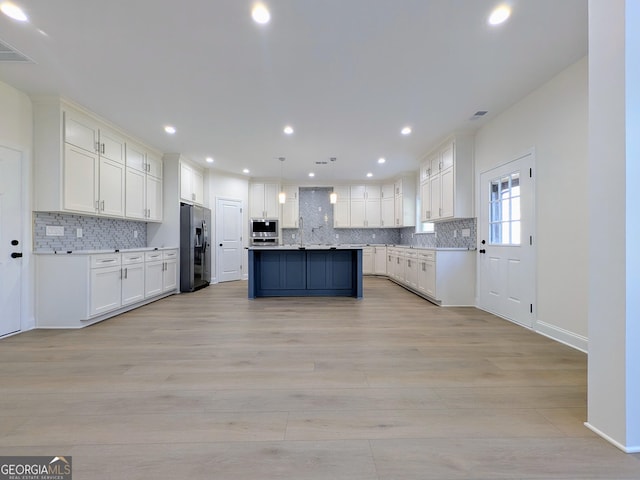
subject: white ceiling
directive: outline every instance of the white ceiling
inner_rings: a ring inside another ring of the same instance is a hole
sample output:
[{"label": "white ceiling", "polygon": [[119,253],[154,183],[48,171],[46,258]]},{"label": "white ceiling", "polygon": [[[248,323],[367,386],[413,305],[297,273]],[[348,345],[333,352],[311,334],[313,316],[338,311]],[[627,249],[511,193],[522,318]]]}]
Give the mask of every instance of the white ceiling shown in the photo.
[{"label": "white ceiling", "polygon": [[[486,20],[497,0],[265,0],[273,18],[267,26],[253,23],[250,14],[253,0],[15,0],[29,15],[30,23],[18,23],[0,14],[0,39],[32,59],[34,64],[0,63],[0,80],[30,94],[59,94],[77,102],[163,152],[179,152],[201,164],[208,155],[216,158],[211,168],[241,174],[242,168],[249,168],[253,177],[279,177],[282,169],[285,180],[309,184],[308,172],[316,171],[315,184],[363,180],[369,171],[377,181],[418,167],[420,157],[444,136],[458,129],[475,129],[587,53],[587,0],[511,0],[512,18],[500,27],[489,27]],[[170,137],[162,131],[165,124],[176,125],[177,135]],[[481,121],[469,119],[478,110],[490,111]],[[406,124],[413,128],[412,136],[404,137],[398,131]],[[281,130],[290,123],[296,131],[288,137]],[[315,165],[337,156],[335,165]],[[383,166],[375,162],[382,156],[388,160]],[[286,157],[282,166],[276,157]]]}]

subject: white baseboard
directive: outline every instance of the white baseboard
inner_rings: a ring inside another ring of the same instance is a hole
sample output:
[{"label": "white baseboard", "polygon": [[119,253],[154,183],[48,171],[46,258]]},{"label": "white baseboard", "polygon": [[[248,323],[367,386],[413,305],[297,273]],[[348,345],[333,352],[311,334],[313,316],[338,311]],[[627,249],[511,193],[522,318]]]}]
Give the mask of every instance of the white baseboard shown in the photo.
[{"label": "white baseboard", "polygon": [[536,319],[534,326],[534,331],[566,345],[588,354],[588,338]]},{"label": "white baseboard", "polygon": [[584,425],[592,431],[610,443],[624,452],[629,454],[636,453],[640,453],[640,446],[627,447],[623,445],[598,429],[592,425],[588,422],[584,422]]}]

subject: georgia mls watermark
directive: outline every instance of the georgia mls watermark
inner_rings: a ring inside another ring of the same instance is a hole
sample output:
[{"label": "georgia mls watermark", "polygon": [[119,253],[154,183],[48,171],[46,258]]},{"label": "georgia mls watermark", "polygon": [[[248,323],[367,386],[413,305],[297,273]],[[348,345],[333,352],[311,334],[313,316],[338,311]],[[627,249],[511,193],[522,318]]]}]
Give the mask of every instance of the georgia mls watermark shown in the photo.
[{"label": "georgia mls watermark", "polygon": [[72,480],[72,456],[54,456],[0,456],[0,480]]}]

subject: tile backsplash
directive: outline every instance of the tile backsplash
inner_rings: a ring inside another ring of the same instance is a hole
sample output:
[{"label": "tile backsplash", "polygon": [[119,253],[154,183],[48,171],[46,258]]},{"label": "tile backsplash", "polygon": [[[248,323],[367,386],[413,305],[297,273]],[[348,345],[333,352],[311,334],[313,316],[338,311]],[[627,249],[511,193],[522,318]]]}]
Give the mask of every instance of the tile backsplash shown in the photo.
[{"label": "tile backsplash", "polygon": [[[69,251],[115,249],[145,248],[147,244],[146,227],[146,222],[75,215],[52,212],[33,212],[34,230],[33,235],[35,252],[52,251]],[[64,236],[46,236],[46,226],[64,227]],[[78,229],[82,229],[82,237],[78,238],[77,233]]]},{"label": "tile backsplash", "polygon": [[[303,219],[302,235],[305,244],[384,244],[411,245],[416,247],[437,248],[476,248],[476,219],[472,218],[435,223],[435,233],[427,233],[415,234],[415,227],[395,228],[333,228],[333,208],[329,201],[329,194],[333,189],[326,187],[301,187],[299,191],[299,214]],[[295,244],[300,242],[300,229],[282,229],[282,244]],[[463,237],[461,232],[465,229],[469,229],[469,237]]]}]

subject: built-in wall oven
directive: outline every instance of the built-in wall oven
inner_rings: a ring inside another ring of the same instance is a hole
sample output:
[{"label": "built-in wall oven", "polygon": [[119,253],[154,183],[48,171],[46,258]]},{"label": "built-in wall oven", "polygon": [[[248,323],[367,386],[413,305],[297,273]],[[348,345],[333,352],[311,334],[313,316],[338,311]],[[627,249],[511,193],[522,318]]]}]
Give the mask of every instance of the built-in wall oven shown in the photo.
[{"label": "built-in wall oven", "polygon": [[278,219],[250,218],[250,226],[251,244],[254,246],[258,246],[279,245],[279,228]]}]

